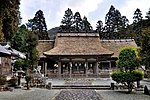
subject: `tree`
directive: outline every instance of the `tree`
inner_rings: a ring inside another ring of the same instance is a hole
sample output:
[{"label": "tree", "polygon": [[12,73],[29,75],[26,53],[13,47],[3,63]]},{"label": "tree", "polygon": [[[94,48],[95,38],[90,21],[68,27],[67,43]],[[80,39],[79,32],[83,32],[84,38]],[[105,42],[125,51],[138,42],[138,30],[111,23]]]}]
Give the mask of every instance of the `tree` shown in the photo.
[{"label": "tree", "polygon": [[128,91],[129,93],[132,92],[133,84],[133,82],[139,81],[143,79],[143,73],[140,71],[135,70],[137,69],[139,65],[138,61],[139,63],[138,58],[139,60],[138,55],[138,54],[136,50],[134,48],[130,47],[127,47],[125,48],[120,51],[117,63],[117,65],[120,69],[121,70],[113,73],[112,74],[112,79],[118,83],[122,83],[128,86]]},{"label": "tree", "polygon": [[150,20],[150,8],[148,12],[147,12],[145,17],[149,20]]},{"label": "tree", "polygon": [[27,36],[26,43],[27,41],[26,46],[26,50],[28,57],[31,67],[30,69],[34,69],[32,68],[35,67],[37,65],[38,59],[38,53],[36,49],[36,47],[38,43],[38,38],[36,34],[32,32],[29,31],[28,35]]},{"label": "tree", "polygon": [[142,45],[141,44],[140,40],[141,42],[141,36],[143,24],[143,20],[142,22],[143,19],[141,10],[137,8],[135,12],[134,11],[134,15],[133,20],[134,18],[133,25],[134,23],[133,29],[135,32],[135,36],[136,36],[135,40],[138,46]]},{"label": "tree", "polygon": [[99,20],[96,25],[96,32],[98,32],[100,36],[100,38],[103,38],[103,33],[102,35],[103,29],[103,22],[100,20]]},{"label": "tree", "polygon": [[119,54],[118,61],[117,60],[117,65],[122,71],[123,69],[127,72],[128,71],[132,72],[131,71],[136,69],[139,65],[138,60],[138,55],[135,49],[131,47],[127,47],[129,48],[123,48]]},{"label": "tree", "polygon": [[68,32],[72,31],[73,19],[73,13],[71,9],[69,7],[65,12],[64,16],[61,22],[62,25],[60,25],[60,31],[63,31]]},{"label": "tree", "polygon": [[79,12],[76,12],[74,16],[74,23],[73,21],[74,25],[73,28],[74,26],[74,31],[80,32],[82,29],[82,20],[81,16]]},{"label": "tree", "polygon": [[1,37],[2,40],[3,37],[2,36],[4,36],[5,41],[10,41],[13,36],[15,33],[19,24],[21,18],[20,15],[19,7],[20,3],[20,0],[0,0],[1,3],[0,8],[0,34],[2,34]]},{"label": "tree", "polygon": [[99,20],[96,25],[96,31],[100,33],[103,31],[103,22],[100,20]]},{"label": "tree", "polygon": [[119,10],[115,9],[113,5],[111,5],[111,6],[108,13],[107,13],[105,17],[105,21],[104,32],[107,33],[106,38],[110,38],[111,39],[119,37],[121,37],[122,34],[126,33],[126,30],[123,28],[126,28],[128,24],[128,20],[125,16],[121,16],[121,12],[120,14]]},{"label": "tree", "polygon": [[11,44],[12,48],[13,48],[22,52],[26,52],[26,45],[27,41],[26,41],[28,33],[28,31],[25,25],[21,25],[18,29],[17,33],[12,37]]},{"label": "tree", "polygon": [[146,66],[146,69],[150,69],[150,48],[149,50],[150,46],[150,30],[146,29],[142,32],[141,46],[141,50],[140,54],[142,62],[142,64]]},{"label": "tree", "polygon": [[41,40],[46,39],[50,39],[48,38],[47,27],[46,23],[43,12],[44,11],[40,10],[38,11],[37,11],[34,18],[29,20],[28,21],[27,26],[29,29],[37,34],[39,39]]},{"label": "tree", "polygon": [[27,64],[27,60],[23,59],[17,59],[14,64],[14,69],[12,70],[18,71],[16,70],[20,70],[20,68],[24,71],[26,71],[29,65]]},{"label": "tree", "polygon": [[92,26],[91,25],[88,21],[86,16],[84,16],[82,22],[82,31],[87,32],[89,32],[93,30]]},{"label": "tree", "polygon": [[133,19],[134,19],[133,23],[137,23],[141,21],[143,20],[141,19],[143,19],[141,10],[138,8],[137,8],[134,13],[134,15]]},{"label": "tree", "polygon": [[106,14],[105,19],[105,28],[104,28],[106,33],[109,35],[107,35],[109,38],[113,35],[114,29],[113,30],[114,21],[115,9],[113,5],[111,5],[111,6],[108,13]]}]

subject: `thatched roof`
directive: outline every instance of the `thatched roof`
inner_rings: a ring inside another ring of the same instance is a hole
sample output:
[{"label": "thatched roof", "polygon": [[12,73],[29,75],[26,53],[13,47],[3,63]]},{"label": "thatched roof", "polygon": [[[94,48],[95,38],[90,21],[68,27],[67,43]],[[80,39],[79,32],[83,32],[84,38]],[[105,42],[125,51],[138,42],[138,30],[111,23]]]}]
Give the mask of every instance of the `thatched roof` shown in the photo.
[{"label": "thatched roof", "polygon": [[79,56],[77,55],[84,56],[88,55],[91,56],[95,56],[93,55],[98,56],[107,55],[111,56],[113,53],[113,52],[109,50],[102,47],[101,44],[99,37],[99,35],[95,33],[58,33],[55,41],[55,45],[54,48],[46,52],[44,52],[44,55],[49,56],[63,56],[67,55],[68,56],[72,55],[77,56],[75,55]]},{"label": "thatched roof", "polygon": [[40,58],[44,58],[47,57],[43,55],[43,52],[45,52],[53,48],[54,46],[54,41],[52,40],[40,40],[39,39],[38,44],[36,48],[38,52]]},{"label": "thatched roof", "polygon": [[137,47],[136,43],[135,43],[134,39],[123,39],[119,40],[101,40],[101,43],[104,48],[109,49],[109,50],[114,52],[114,55],[111,57],[118,57],[119,53],[121,49],[122,48],[126,47],[131,46],[135,48]]}]

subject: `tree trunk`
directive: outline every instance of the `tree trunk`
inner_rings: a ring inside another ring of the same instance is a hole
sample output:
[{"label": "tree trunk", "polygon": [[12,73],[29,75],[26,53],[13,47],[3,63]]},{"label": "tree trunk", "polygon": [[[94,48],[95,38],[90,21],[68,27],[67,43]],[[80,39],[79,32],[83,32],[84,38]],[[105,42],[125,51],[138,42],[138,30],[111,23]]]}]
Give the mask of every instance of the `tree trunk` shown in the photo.
[{"label": "tree trunk", "polygon": [[140,88],[140,81],[137,81],[137,88]]},{"label": "tree trunk", "polygon": [[29,82],[27,82],[27,90],[29,90]]},{"label": "tree trunk", "polygon": [[128,84],[128,93],[131,93],[132,92],[133,84],[134,83],[130,82]]}]

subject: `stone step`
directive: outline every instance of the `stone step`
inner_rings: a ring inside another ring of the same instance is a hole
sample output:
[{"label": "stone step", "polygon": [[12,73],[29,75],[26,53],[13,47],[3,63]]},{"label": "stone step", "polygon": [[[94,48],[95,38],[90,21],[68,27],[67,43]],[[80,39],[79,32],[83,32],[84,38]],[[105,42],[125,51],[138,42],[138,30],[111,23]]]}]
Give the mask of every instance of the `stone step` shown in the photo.
[{"label": "stone step", "polygon": [[79,85],[81,86],[77,85],[54,85],[53,84],[52,89],[90,89],[103,90],[110,90],[111,89],[109,85],[95,85],[85,86]]}]

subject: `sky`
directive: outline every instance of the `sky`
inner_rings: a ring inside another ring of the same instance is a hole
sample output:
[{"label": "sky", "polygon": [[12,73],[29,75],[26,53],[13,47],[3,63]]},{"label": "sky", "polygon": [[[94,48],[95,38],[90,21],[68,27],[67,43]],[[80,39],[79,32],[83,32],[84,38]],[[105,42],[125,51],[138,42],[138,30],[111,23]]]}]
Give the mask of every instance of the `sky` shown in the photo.
[{"label": "sky", "polygon": [[112,5],[118,10],[119,10],[122,16],[126,16],[131,24],[133,21],[133,15],[136,9],[138,8],[142,11],[143,17],[144,19],[150,7],[150,0],[21,0],[20,10],[22,19],[22,24],[24,24],[28,22],[28,20],[34,18],[35,14],[38,10],[42,10],[43,11],[47,26],[48,30],[55,27],[60,26],[61,22],[66,10],[69,8],[72,10],[73,14],[76,12],[80,12],[82,19],[85,15],[86,16],[93,27],[95,29],[97,21],[100,20],[102,20],[104,24],[105,22],[105,17],[109,10],[111,5]]}]

